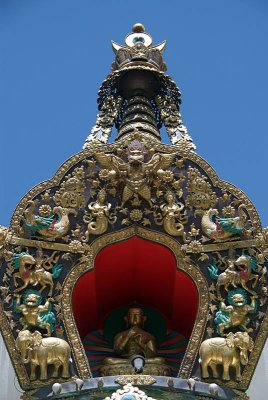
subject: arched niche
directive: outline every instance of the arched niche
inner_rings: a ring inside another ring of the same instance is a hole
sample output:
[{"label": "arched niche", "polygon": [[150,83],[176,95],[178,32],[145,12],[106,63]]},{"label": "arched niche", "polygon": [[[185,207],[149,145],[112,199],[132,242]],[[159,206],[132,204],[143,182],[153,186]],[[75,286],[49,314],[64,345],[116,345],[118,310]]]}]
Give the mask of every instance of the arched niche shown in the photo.
[{"label": "arched niche", "polygon": [[[74,287],[72,298],[72,302],[75,321],[81,338],[91,331],[101,328],[106,317],[115,310],[125,305],[136,303],[153,308],[162,314],[166,320],[167,328],[171,328],[181,333],[188,339],[190,338],[198,310],[198,290],[192,279],[177,267],[177,262],[172,252],[166,247],[160,244],[151,242],[138,237],[133,238],[106,247],[99,252],[95,260],[94,269],[81,276]],[[191,301],[187,302],[188,297]]]},{"label": "arched niche", "polygon": [[83,346],[82,340],[88,332],[101,328],[107,316],[119,307],[126,306],[134,302],[156,309],[165,319],[167,326],[181,333],[189,340],[186,352],[180,368],[179,376],[186,377],[190,375],[197,353],[197,344],[201,339],[206,324],[209,301],[207,282],[198,267],[186,261],[185,256],[177,242],[166,235],[140,228],[129,228],[123,231],[104,236],[93,243],[93,260],[89,267],[80,264],[72,269],[66,278],[63,290],[63,314],[66,331],[72,344],[76,364],[81,376],[86,376],[85,371],[91,374]]}]

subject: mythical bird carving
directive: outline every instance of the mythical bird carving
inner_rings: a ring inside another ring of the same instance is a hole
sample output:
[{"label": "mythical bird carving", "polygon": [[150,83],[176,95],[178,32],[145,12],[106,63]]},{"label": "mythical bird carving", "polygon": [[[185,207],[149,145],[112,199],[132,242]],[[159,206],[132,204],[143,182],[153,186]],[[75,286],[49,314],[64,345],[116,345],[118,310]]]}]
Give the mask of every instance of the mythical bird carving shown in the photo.
[{"label": "mythical bird carving", "polygon": [[218,216],[218,210],[210,208],[210,209],[204,212],[201,221],[201,226],[202,230],[206,236],[212,239],[219,241],[224,241],[228,240],[232,237],[240,235],[245,231],[247,220],[247,216],[244,210],[246,206],[242,204],[238,208],[238,216],[231,218],[223,218]]},{"label": "mythical bird carving", "polygon": [[163,174],[164,170],[168,168],[175,156],[174,154],[155,153],[148,162],[144,162],[145,155],[141,143],[137,140],[132,142],[129,148],[128,160],[127,162],[115,155],[108,155],[104,153],[97,153],[96,157],[100,164],[109,170],[109,179],[119,178],[123,180],[125,185],[123,190],[122,197],[121,207],[136,194],[148,202],[150,206],[152,206],[151,195],[150,182],[153,177],[157,177],[161,179],[161,175]]},{"label": "mythical bird carving", "polygon": [[37,233],[51,240],[52,239],[60,238],[66,235],[70,227],[69,214],[77,215],[76,211],[70,208],[64,208],[60,206],[54,207],[51,214],[47,217],[39,215],[34,215],[35,201],[30,201],[28,207],[25,212],[25,229],[35,234]]}]

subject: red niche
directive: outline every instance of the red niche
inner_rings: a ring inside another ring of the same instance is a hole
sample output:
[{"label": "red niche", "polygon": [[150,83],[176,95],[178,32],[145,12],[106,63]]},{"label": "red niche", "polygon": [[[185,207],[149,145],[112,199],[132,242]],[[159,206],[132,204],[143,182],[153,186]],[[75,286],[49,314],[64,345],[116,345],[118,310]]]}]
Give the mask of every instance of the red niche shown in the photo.
[{"label": "red niche", "polygon": [[194,282],[183,272],[177,269],[175,257],[169,249],[161,245],[135,237],[126,241],[110,245],[100,251],[96,258],[94,270],[86,273],[80,278],[74,288],[72,299],[73,311],[78,330],[82,339],[90,332],[102,328],[103,322],[108,315],[118,308],[135,303],[153,308],[161,313],[166,320],[168,328],[176,331],[189,338],[193,329],[198,307],[198,292]]}]

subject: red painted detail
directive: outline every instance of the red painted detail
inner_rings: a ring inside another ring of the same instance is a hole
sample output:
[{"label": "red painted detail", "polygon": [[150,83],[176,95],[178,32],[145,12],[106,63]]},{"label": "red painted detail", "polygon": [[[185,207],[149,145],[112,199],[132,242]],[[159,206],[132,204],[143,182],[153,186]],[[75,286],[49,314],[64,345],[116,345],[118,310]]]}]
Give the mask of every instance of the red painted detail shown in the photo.
[{"label": "red painted detail", "polygon": [[24,272],[22,272],[21,276],[22,280],[25,280],[29,278],[30,276],[31,271],[30,270],[26,268]]},{"label": "red painted detail", "polygon": [[183,272],[177,269],[175,257],[171,251],[162,245],[136,237],[129,240],[107,246],[96,257],[94,270],[86,273],[79,279],[73,291],[72,301],[74,315],[81,338],[85,337],[88,333],[101,328],[104,320],[111,313],[118,308],[136,303],[153,308],[163,315],[167,323],[167,328],[182,333],[186,338],[190,337],[198,309],[198,293],[195,283]]},{"label": "red painted detail", "polygon": [[57,221],[57,215],[54,215],[52,222],[48,228],[48,231],[51,232],[54,230],[54,227]]},{"label": "red painted detail", "polygon": [[240,275],[242,281],[246,281],[247,283],[248,277],[246,271],[240,266],[238,266],[239,271]]},{"label": "red painted detail", "polygon": [[215,224],[216,222],[217,231],[223,233],[224,231],[222,227],[218,221],[216,219]]}]

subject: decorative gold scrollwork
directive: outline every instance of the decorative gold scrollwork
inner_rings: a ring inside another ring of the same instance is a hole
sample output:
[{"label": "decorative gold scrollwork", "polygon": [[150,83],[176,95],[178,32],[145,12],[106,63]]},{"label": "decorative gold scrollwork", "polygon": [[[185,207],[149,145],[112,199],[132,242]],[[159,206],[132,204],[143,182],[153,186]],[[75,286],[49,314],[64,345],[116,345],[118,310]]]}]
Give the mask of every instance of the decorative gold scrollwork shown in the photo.
[{"label": "decorative gold scrollwork", "polygon": [[205,176],[201,174],[199,170],[193,167],[189,167],[188,172],[188,180],[187,187],[188,195],[186,198],[186,206],[192,209],[193,208],[206,210],[216,205],[217,201],[217,197],[216,193],[214,193],[210,184]]},{"label": "decorative gold scrollwork", "polygon": [[85,201],[84,188],[85,190],[84,182],[85,176],[84,167],[76,167],[72,173],[66,176],[64,182],[60,186],[59,190],[55,194],[53,198],[56,205],[59,205],[65,208],[84,208],[86,204],[85,205]]}]

